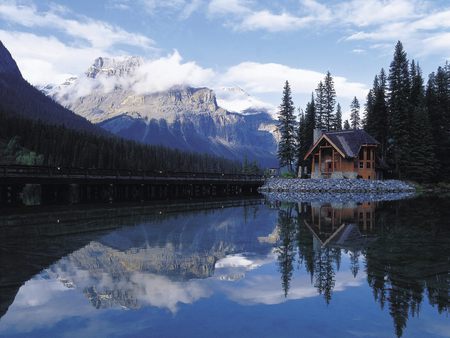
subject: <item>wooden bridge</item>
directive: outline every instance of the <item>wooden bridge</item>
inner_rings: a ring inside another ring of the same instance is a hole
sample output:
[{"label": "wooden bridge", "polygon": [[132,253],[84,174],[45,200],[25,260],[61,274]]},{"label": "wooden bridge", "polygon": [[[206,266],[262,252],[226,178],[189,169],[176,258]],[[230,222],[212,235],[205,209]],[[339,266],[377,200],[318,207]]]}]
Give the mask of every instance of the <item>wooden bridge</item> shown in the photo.
[{"label": "wooden bridge", "polygon": [[188,198],[214,196],[247,195],[255,194],[257,190],[264,182],[264,177],[259,175],[212,173],[175,172],[132,170],[94,169],[36,166],[2,165],[0,169],[0,205],[11,204],[30,204],[100,202],[127,201],[140,201],[159,200],[173,198]]}]

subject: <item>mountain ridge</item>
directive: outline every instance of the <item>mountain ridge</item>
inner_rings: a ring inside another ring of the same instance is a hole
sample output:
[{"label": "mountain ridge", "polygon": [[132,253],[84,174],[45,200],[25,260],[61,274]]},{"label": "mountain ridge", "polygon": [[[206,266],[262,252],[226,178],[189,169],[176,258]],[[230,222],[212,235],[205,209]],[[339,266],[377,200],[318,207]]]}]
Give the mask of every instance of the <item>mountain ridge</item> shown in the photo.
[{"label": "mountain ridge", "polygon": [[[255,160],[265,167],[277,166],[276,155],[276,123],[267,109],[251,108],[243,112],[233,112],[220,107],[215,91],[206,87],[195,88],[185,85],[177,85],[164,90],[149,92],[137,92],[135,88],[141,84],[142,72],[140,68],[144,62],[139,57],[123,57],[119,59],[97,58],[84,74],[77,78],[72,78],[60,85],[42,89],[51,97],[73,111],[110,132],[122,137],[147,144],[167,146],[181,150],[203,152],[236,160],[250,159]],[[227,88],[226,91],[239,96],[251,103],[250,95],[241,88]]]}]

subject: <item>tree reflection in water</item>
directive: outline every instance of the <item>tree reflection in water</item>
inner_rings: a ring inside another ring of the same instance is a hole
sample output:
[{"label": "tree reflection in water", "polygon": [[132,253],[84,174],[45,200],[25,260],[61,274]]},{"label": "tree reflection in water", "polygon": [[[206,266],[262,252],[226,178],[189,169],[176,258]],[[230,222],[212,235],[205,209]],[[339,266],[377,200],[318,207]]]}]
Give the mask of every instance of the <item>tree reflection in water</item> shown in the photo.
[{"label": "tree reflection in water", "polygon": [[[296,261],[298,269],[303,268],[311,275],[311,282],[323,297],[327,304],[331,301],[336,279],[336,272],[340,269],[342,253],[348,255],[351,272],[355,278],[364,269],[375,299],[382,309],[387,306],[393,319],[396,336],[401,337],[406,326],[409,316],[418,316],[425,296],[440,314],[449,310],[450,256],[448,246],[450,242],[450,232],[448,221],[450,206],[448,200],[436,198],[432,203],[433,207],[423,207],[430,204],[429,198],[425,201],[420,198],[394,203],[360,203],[352,205],[340,205],[305,203],[291,204],[287,203],[279,204],[278,230],[279,238],[276,248],[281,279],[281,286],[287,298]],[[435,208],[440,208],[438,213]]]}]

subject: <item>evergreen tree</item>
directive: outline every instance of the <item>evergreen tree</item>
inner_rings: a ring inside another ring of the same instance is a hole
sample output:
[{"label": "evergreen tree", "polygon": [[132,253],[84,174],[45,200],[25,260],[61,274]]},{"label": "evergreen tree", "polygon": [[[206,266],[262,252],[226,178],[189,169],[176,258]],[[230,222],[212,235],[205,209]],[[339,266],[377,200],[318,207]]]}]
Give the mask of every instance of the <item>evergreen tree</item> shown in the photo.
[{"label": "evergreen tree", "polygon": [[360,105],[358,100],[355,96],[350,106],[351,110],[350,120],[351,126],[355,130],[360,128],[361,124],[360,117]]},{"label": "evergreen tree", "polygon": [[336,109],[336,114],[335,116],[333,129],[338,131],[342,130],[342,112],[340,104],[338,102]]},{"label": "evergreen tree", "polygon": [[344,130],[349,130],[350,128],[350,124],[347,118],[344,122],[344,126],[343,124]]},{"label": "evergreen tree", "polygon": [[431,180],[435,172],[434,168],[435,162],[433,142],[429,120],[428,113],[425,106],[425,96],[424,83],[419,65],[416,66],[414,59],[411,63],[410,79],[411,83],[410,104],[413,110],[411,119],[410,132],[410,158],[408,162],[407,173],[407,177],[416,181]]},{"label": "evergreen tree", "polygon": [[450,164],[450,160],[448,156],[450,149],[450,78],[447,64],[447,68],[439,67],[436,73],[430,74],[426,91],[426,106],[430,121],[438,167],[438,173],[437,178],[446,180],[450,179],[450,173],[447,168]]},{"label": "evergreen tree", "polygon": [[326,128],[326,123],[325,119],[326,109],[325,89],[324,85],[322,81],[320,81],[316,90],[315,108],[316,114],[316,128],[322,129]]},{"label": "evergreen tree", "polygon": [[409,151],[409,128],[411,120],[409,99],[410,91],[409,70],[407,56],[400,41],[399,40],[395,48],[393,61],[391,62],[389,74],[389,145],[388,153],[390,162],[397,177],[401,178],[405,178],[405,170],[408,164],[410,158]]},{"label": "evergreen tree", "polygon": [[[315,101],[313,93],[311,96],[311,102],[307,103],[305,112],[304,141],[305,141],[304,145],[304,149],[306,149],[305,155],[308,150],[309,150],[313,143],[314,134],[314,130],[316,127],[316,118]],[[311,161],[307,161],[306,166],[310,172],[311,169]]]},{"label": "evergreen tree", "polygon": [[293,165],[296,155],[296,145],[295,143],[296,137],[295,133],[296,129],[296,119],[294,114],[295,108],[292,100],[291,91],[288,81],[286,81],[283,91],[283,95],[278,116],[278,129],[280,134],[280,138],[278,150],[278,158],[281,166],[288,166],[290,172],[293,172]]},{"label": "evergreen tree", "polygon": [[324,98],[323,103],[324,101],[324,116],[323,114],[324,122],[324,128],[328,131],[332,129],[335,124],[335,117],[334,112],[336,101],[336,92],[334,86],[334,82],[332,77],[329,71],[328,71],[325,77],[323,84]]},{"label": "evergreen tree", "polygon": [[[363,124],[363,129],[367,131],[368,133],[374,135],[371,131],[372,128],[373,130],[373,121],[374,109],[375,93],[375,88],[370,90],[369,91],[366,100],[364,116],[362,124]],[[377,80],[377,75],[375,78],[376,82]]]},{"label": "evergreen tree", "polygon": [[387,80],[385,72],[383,68],[382,68],[379,75],[374,82],[374,92],[373,113],[371,117],[370,121],[368,125],[368,131],[374,138],[380,142],[380,154],[382,158],[386,158],[388,131],[387,127],[389,122],[388,119],[387,91]]},{"label": "evergreen tree", "polygon": [[300,174],[298,169],[304,168],[306,164],[304,158],[309,148],[309,143],[307,139],[306,122],[305,115],[303,111],[299,109],[300,112],[299,123],[297,130],[297,165],[296,172],[303,176],[304,172],[303,169]]}]

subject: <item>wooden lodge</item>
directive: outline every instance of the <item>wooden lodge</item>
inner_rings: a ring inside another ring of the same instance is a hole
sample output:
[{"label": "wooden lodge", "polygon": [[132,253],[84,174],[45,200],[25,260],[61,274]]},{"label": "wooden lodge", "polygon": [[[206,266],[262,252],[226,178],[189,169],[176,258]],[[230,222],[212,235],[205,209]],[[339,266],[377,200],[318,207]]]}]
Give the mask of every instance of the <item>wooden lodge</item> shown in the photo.
[{"label": "wooden lodge", "polygon": [[363,130],[325,131],[321,131],[317,129],[314,132],[314,143],[306,155],[304,159],[311,161],[311,178],[352,178],[375,179],[381,179],[381,171],[377,170],[378,167],[376,151],[380,143]]}]

